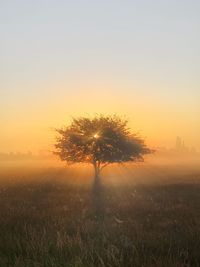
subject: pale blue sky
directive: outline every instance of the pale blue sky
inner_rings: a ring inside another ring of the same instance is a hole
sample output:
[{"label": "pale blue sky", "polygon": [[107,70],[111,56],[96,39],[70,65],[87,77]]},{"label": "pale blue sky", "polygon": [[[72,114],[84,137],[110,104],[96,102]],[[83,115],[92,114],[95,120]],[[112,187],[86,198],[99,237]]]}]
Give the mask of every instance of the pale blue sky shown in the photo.
[{"label": "pale blue sky", "polygon": [[[99,96],[99,85],[104,86],[103,90],[108,90],[110,97],[116,94],[119,98],[127,94],[129,103],[131,96],[133,105],[144,98],[159,106],[166,105],[164,117],[167,117],[167,108],[178,109],[184,113],[182,120],[187,112],[186,126],[192,124],[192,132],[185,137],[193,145],[200,146],[198,140],[199,128],[198,124],[200,89],[200,1],[194,0],[169,0],[165,1],[159,0],[125,0],[121,1],[115,0],[81,0],[77,1],[51,0],[0,0],[0,92],[1,117],[7,131],[11,128],[12,120],[17,111],[20,120],[24,120],[24,127],[26,127],[26,120],[19,111],[24,106],[24,113],[27,107],[25,103],[35,103],[35,108],[40,108],[49,102],[53,104],[55,96],[59,95],[61,100],[66,99],[72,102],[73,97],[83,95],[85,87],[94,88]],[[129,109],[124,109],[124,114],[131,113],[131,105]],[[83,104],[82,112],[90,112]],[[118,101],[119,107],[127,106]],[[113,104],[115,113],[118,108]],[[63,109],[68,115],[70,111]],[[52,123],[48,118],[48,125]],[[166,145],[170,144],[165,139]],[[171,135],[177,135],[174,131]],[[179,121],[182,116],[178,116]]]}]

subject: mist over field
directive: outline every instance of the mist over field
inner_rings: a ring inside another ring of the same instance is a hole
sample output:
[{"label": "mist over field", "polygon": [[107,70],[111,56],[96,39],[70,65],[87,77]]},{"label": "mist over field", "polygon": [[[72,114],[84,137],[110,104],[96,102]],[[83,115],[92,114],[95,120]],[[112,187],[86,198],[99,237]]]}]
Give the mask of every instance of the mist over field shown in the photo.
[{"label": "mist over field", "polygon": [[[194,175],[200,171],[200,154],[189,155],[181,154],[160,154],[155,152],[153,155],[146,156],[144,162],[129,163],[121,164],[114,164],[110,165],[103,171],[102,176],[104,183],[109,184],[118,185],[122,184],[149,183],[157,182],[164,183],[168,181],[171,182],[182,182],[185,176],[188,181],[198,178]],[[0,177],[1,181],[20,181],[25,182],[31,179],[36,180],[54,179],[62,182],[76,184],[92,184],[94,176],[93,170],[91,164],[82,164],[68,165],[67,163],[59,161],[56,157],[48,157],[50,158],[40,157],[36,157],[33,159],[16,159],[0,160]]]},{"label": "mist over field", "polygon": [[[101,175],[101,180],[104,186],[133,186],[137,184],[171,184],[189,182],[187,183],[199,182],[200,166],[200,155],[197,153],[180,153],[164,152],[155,151],[154,153],[145,157],[145,161],[141,162],[120,164],[111,164],[104,169]],[[48,154],[48,156],[35,156],[28,157],[27,155],[19,157],[19,155],[13,158],[9,156],[8,159],[2,158],[0,161],[0,184],[8,184],[36,182],[36,183],[45,182],[56,182],[64,185],[68,184],[92,188],[94,180],[94,171],[91,164],[76,164],[70,165],[64,162],[59,161],[57,157],[52,154]]]}]

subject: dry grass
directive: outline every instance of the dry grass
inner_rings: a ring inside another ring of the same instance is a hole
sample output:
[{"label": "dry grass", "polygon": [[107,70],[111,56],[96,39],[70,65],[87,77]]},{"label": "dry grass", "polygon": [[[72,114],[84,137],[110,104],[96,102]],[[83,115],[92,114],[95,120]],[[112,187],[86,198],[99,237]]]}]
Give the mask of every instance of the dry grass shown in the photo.
[{"label": "dry grass", "polygon": [[154,183],[142,184],[138,182],[131,185],[112,186],[109,184],[105,184],[101,193],[100,203],[101,207],[101,214],[97,214],[96,207],[93,202],[94,198],[91,188],[88,184],[79,186],[65,183],[57,178],[63,175],[63,170],[52,170],[33,174],[37,179],[26,179],[16,182],[11,181],[2,183],[0,189],[0,266],[13,267],[66,267],[71,266],[90,267],[94,266],[131,267],[136,266],[153,267],[179,267],[200,266],[200,184],[199,179],[200,175],[196,174],[196,180],[191,182],[190,176],[184,178],[184,182],[180,181],[173,182],[173,174],[169,178],[167,183]]}]

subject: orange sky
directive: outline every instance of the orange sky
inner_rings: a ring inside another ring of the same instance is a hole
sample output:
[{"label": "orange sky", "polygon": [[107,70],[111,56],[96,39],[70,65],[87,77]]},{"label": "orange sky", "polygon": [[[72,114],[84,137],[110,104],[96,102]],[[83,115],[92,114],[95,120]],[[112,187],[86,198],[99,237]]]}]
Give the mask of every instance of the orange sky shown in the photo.
[{"label": "orange sky", "polygon": [[51,150],[55,139],[55,133],[53,128],[60,127],[69,123],[72,116],[92,116],[96,113],[109,114],[118,114],[127,117],[130,122],[130,127],[135,131],[140,133],[146,140],[150,146],[160,146],[173,147],[177,135],[181,136],[185,141],[186,145],[190,146],[200,147],[199,140],[200,127],[198,121],[199,120],[196,99],[188,98],[187,95],[175,95],[171,98],[166,94],[159,90],[155,93],[152,89],[141,89],[126,86],[125,91],[121,85],[112,86],[109,82],[108,85],[103,84],[84,87],[79,84],[74,85],[70,83],[68,91],[68,85],[53,85],[44,89],[37,93],[25,92],[19,99],[16,90],[16,95],[6,106],[7,111],[3,118],[4,126],[1,130],[1,151],[25,151],[29,150],[36,152],[41,149],[47,150]]}]

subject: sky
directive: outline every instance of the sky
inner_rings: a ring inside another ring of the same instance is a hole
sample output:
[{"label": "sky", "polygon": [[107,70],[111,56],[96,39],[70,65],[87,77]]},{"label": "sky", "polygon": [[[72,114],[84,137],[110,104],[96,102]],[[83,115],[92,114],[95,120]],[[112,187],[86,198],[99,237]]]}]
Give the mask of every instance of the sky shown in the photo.
[{"label": "sky", "polygon": [[81,116],[91,116],[98,113],[105,114],[118,114],[129,119],[132,130],[141,134],[150,146],[157,146],[174,147],[176,136],[181,136],[185,141],[186,145],[200,149],[200,50],[200,1],[194,0],[120,0],[72,0],[0,0],[0,148],[0,152],[19,151],[25,152],[29,150],[34,152],[51,149],[55,139],[54,128],[63,126],[69,123],[72,117]]}]

